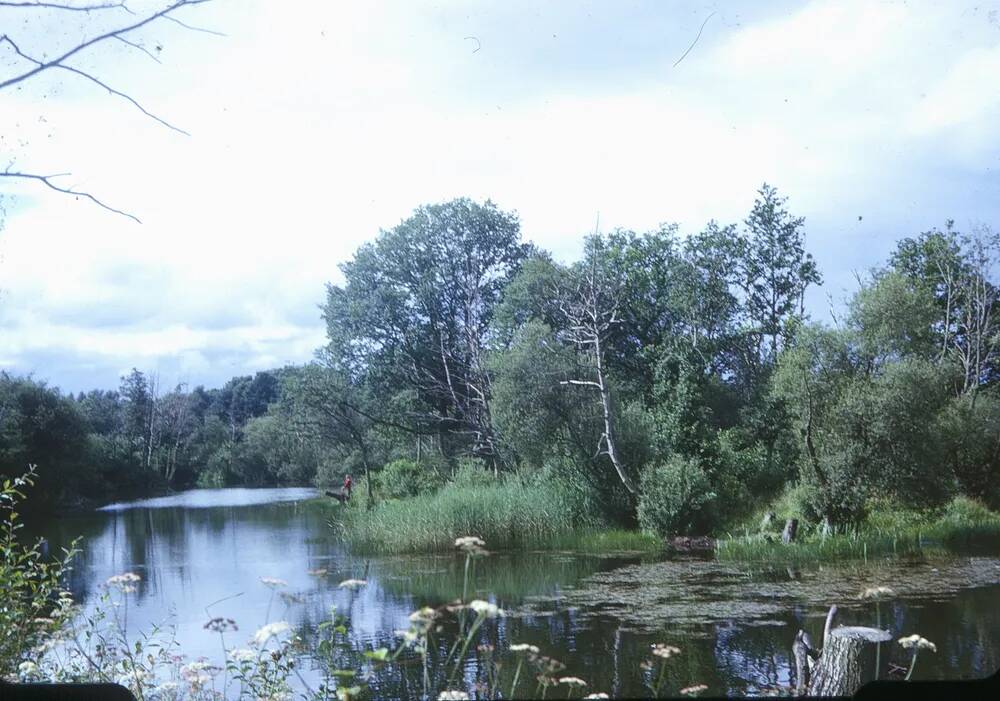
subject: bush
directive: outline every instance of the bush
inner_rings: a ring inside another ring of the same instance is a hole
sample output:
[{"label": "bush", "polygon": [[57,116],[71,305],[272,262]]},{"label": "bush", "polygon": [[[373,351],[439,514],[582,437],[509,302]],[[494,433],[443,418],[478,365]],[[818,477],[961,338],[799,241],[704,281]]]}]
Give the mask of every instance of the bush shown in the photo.
[{"label": "bush", "polygon": [[482,461],[470,458],[463,458],[458,461],[457,467],[449,482],[451,485],[463,487],[476,487],[493,485],[497,483],[497,479],[488,471]]},{"label": "bush", "polygon": [[53,632],[59,625],[55,601],[64,575],[75,552],[76,540],[62,560],[47,562],[43,559],[40,540],[29,547],[19,542],[17,531],[21,528],[17,508],[25,498],[22,488],[34,485],[35,469],[30,465],[27,474],[12,480],[5,478],[0,486],[0,590],[3,604],[0,608],[0,678],[7,678],[16,674],[22,658]]},{"label": "bush", "polygon": [[996,521],[998,516],[980,501],[966,497],[960,496],[952,499],[945,507],[942,514],[942,521],[957,525],[965,524],[970,525]]},{"label": "bush", "polygon": [[433,492],[442,486],[444,480],[437,470],[423,462],[419,462],[408,459],[398,459],[387,464],[374,478],[374,485],[378,496],[382,498],[395,499],[401,499]]},{"label": "bush", "polygon": [[712,489],[708,476],[696,461],[675,456],[665,463],[652,466],[645,470],[641,478],[638,511],[639,525],[645,530],[664,536],[680,534],[703,533],[709,531],[713,523],[716,494]]}]

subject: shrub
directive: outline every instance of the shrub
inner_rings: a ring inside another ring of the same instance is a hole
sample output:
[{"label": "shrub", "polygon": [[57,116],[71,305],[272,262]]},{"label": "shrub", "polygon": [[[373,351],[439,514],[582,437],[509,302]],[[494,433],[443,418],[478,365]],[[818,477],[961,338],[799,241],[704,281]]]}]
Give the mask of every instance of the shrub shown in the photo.
[{"label": "shrub", "polygon": [[463,487],[472,487],[487,486],[496,484],[497,480],[487,469],[482,461],[470,458],[462,458],[458,462],[455,472],[449,481],[451,485]]},{"label": "shrub", "polygon": [[76,540],[62,560],[51,562],[44,561],[40,541],[28,546],[19,542],[17,532],[20,528],[18,506],[26,498],[21,489],[34,485],[35,467],[30,465],[27,474],[12,480],[5,478],[0,486],[0,599],[4,603],[0,607],[0,678],[7,678],[15,674],[24,654],[30,651],[53,632],[59,623],[52,614],[56,606],[55,601],[64,574],[75,552]]},{"label": "shrub", "polygon": [[712,489],[708,476],[696,461],[675,456],[664,463],[646,468],[642,476],[638,512],[640,526],[644,529],[664,536],[669,535],[707,532],[712,524],[716,495]]},{"label": "shrub", "polygon": [[387,464],[375,477],[374,485],[379,496],[384,498],[399,499],[415,496],[436,491],[443,483],[443,479],[437,470],[423,462],[406,459],[398,459]]}]

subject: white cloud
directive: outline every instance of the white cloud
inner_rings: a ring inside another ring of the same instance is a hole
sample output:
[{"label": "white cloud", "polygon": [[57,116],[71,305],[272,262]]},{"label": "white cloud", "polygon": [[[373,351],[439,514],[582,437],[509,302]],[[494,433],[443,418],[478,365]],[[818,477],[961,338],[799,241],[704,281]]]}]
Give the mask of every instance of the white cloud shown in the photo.
[{"label": "white cloud", "polygon": [[[939,223],[943,216],[991,218],[1000,205],[977,198],[962,183],[989,183],[996,156],[1000,28],[948,6],[855,2],[813,2],[760,20],[736,22],[729,7],[706,25],[704,36],[680,65],[672,65],[691,39],[692,24],[658,3],[649,7],[672,33],[659,44],[644,35],[641,59],[625,60],[631,47],[588,46],[584,38],[637,30],[635,21],[606,7],[592,22],[580,9],[548,8],[543,18],[518,30],[521,9],[461,10],[452,5],[314,3],[289,11],[284,3],[223,3],[188,13],[192,22],[226,30],[225,40],[163,26],[141,38],[163,43],[163,67],[122,46],[87,59],[109,83],[127,89],[156,113],[191,132],[191,138],[169,131],[113,97],[63,78],[3,98],[0,147],[17,157],[17,165],[45,172],[75,171],[67,181],[143,218],[143,226],[33,185],[20,183],[0,241],[0,355],[6,365],[60,378],[73,376],[72,364],[102,364],[103,379],[137,363],[159,363],[203,381],[218,382],[237,367],[307,359],[322,339],[323,284],[339,278],[336,266],[382,227],[391,227],[419,204],[467,195],[519,211],[525,235],[565,258],[573,256],[599,210],[602,227],[650,228],[667,219],[693,229],[711,218],[740,221],[762,180],[776,184],[808,220],[810,240],[830,280],[844,279],[852,267],[874,264],[897,237]],[[483,48],[473,55],[465,35],[480,33]],[[595,54],[616,62],[601,74]]]}]

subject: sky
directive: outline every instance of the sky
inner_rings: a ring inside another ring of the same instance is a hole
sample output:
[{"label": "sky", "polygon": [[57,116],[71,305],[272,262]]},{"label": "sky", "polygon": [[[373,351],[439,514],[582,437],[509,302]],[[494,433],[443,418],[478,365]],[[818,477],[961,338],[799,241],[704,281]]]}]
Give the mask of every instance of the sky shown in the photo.
[{"label": "sky", "polygon": [[[883,262],[897,240],[954,220],[959,229],[1000,222],[1000,2],[854,0],[799,2],[551,1],[335,2],[216,0],[180,11],[178,18],[224,37],[160,21],[128,36],[159,61],[120,41],[89,49],[68,62],[138,100],[147,110],[189,134],[173,131],[101,88],[65,71],[48,71],[0,94],[0,167],[39,173],[72,173],[58,180],[139,217],[141,224],[35,183],[0,178],[0,369],[41,379],[66,391],[113,388],[132,367],[158,375],[161,385],[218,386],[236,375],[309,360],[325,338],[321,312],[327,282],[340,282],[338,263],[421,205],[466,196],[518,212],[523,235],[567,262],[578,256],[585,233],[619,227],[642,232],[673,221],[690,234],[711,219],[734,224],[743,221],[762,182],[777,186],[794,214],[805,217],[806,242],[826,280],[808,299],[813,318],[824,320],[858,287],[855,276]],[[25,54],[48,55],[131,17],[120,10],[72,14],[0,7],[0,33],[14,37]],[[0,82],[23,67],[8,45],[0,44]],[[129,0],[137,16],[163,5],[152,0]]]}]

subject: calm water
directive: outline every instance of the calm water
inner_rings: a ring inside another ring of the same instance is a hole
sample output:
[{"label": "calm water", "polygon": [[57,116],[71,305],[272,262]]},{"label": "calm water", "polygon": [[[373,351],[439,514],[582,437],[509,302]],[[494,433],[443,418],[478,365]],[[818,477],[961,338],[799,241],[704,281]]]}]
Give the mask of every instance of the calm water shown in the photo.
[{"label": "calm water", "polygon": [[[694,683],[708,684],[711,693],[758,694],[789,684],[790,646],[796,631],[804,627],[818,642],[827,608],[835,602],[843,608],[838,622],[874,625],[875,610],[856,601],[859,590],[876,584],[893,586],[901,599],[882,605],[882,622],[896,637],[917,632],[936,643],[940,652],[920,656],[916,678],[970,678],[986,676],[1000,667],[1000,557],[984,556],[838,567],[792,569],[729,565],[702,558],[663,559],[624,554],[598,557],[567,552],[497,553],[476,563],[477,594],[507,609],[509,616],[484,634],[484,640],[501,649],[513,642],[532,643],[568,666],[564,673],[588,680],[588,690],[634,697],[646,694],[642,664],[652,643],[664,642],[683,648],[668,678],[673,690]],[[131,570],[143,576],[128,613],[128,628],[139,631],[154,623],[171,622],[185,654],[221,660],[218,636],[202,629],[209,617],[235,618],[241,629],[228,637],[231,646],[242,645],[265,620],[286,620],[306,633],[327,617],[332,605],[351,616],[353,643],[361,649],[394,644],[393,630],[408,627],[407,615],[421,605],[440,605],[461,595],[463,559],[460,555],[368,558],[349,554],[326,522],[328,505],[305,502],[316,493],[308,489],[191,490],[171,497],[116,504],[99,511],[62,518],[43,529],[53,545],[64,545],[76,535],[84,536],[83,551],[72,574],[71,588],[80,600],[92,602],[108,577]],[[377,680],[382,698],[404,698],[419,688],[419,677],[406,672]],[[287,603],[260,582],[261,577],[281,577],[300,601]],[[368,579],[369,585],[356,593],[336,588],[346,578]],[[883,647],[882,659],[905,665],[903,653],[895,644]],[[319,578],[308,573],[322,567],[329,573]],[[476,674],[476,662],[469,662],[468,679]],[[306,669],[305,678],[315,680],[315,672]]]}]

